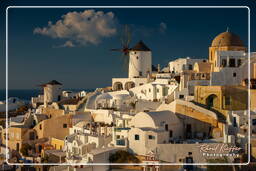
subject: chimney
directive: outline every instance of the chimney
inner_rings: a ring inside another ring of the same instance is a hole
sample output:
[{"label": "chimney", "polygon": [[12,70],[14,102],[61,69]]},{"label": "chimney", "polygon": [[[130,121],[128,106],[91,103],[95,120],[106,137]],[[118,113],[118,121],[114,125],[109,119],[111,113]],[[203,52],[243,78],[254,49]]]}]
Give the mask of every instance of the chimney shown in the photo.
[{"label": "chimney", "polygon": [[157,68],[158,73],[160,73],[161,68],[160,67],[160,63],[159,65],[158,63]]}]

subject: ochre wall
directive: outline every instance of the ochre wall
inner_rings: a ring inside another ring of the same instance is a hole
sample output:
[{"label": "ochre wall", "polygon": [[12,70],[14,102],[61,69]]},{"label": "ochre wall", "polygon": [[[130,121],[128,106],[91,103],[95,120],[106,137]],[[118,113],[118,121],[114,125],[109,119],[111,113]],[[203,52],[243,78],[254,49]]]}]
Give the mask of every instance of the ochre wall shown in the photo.
[{"label": "ochre wall", "polygon": [[64,110],[60,109],[47,108],[43,108],[42,113],[43,114],[45,114],[49,116],[49,118],[58,117],[64,115],[65,111],[64,113]]},{"label": "ochre wall", "polygon": [[218,125],[218,121],[214,119],[214,118],[194,109],[193,108],[178,104],[176,106],[176,113],[177,113],[188,116],[195,119],[200,120],[200,121],[208,123],[215,127],[219,126]]},{"label": "ochre wall", "polygon": [[[247,110],[248,108],[248,89],[244,87],[240,86],[195,86],[195,96],[194,100],[199,103],[206,105],[207,105],[207,99],[210,95],[214,95],[218,97],[217,98],[214,102],[214,109],[218,110],[220,112],[225,116],[226,116],[226,111],[229,110]],[[227,96],[228,97],[230,98],[230,105],[227,105],[225,101]]]},{"label": "ochre wall", "polygon": [[[49,119],[45,120],[41,122],[33,128],[37,131],[38,138],[42,138],[46,137],[51,138],[64,139],[69,133],[70,122],[72,115],[65,115],[57,117],[56,117]],[[63,128],[63,124],[67,124],[67,127],[65,128]],[[41,128],[40,130],[40,126],[41,124]]]},{"label": "ochre wall", "polygon": [[[13,150],[16,150],[16,146],[18,142],[19,144],[19,148],[20,150],[24,141],[27,141],[27,139],[25,139],[25,133],[29,130],[26,128],[19,128],[11,127],[7,129],[8,133],[9,136],[7,137],[9,138],[8,143],[8,147]],[[3,144],[6,144],[6,139],[4,139],[4,136],[5,130],[3,130],[4,133],[2,135]],[[14,137],[12,137],[12,134],[14,134]],[[17,136],[18,133],[18,138]]]},{"label": "ochre wall", "polygon": [[62,150],[62,149],[64,146],[64,140],[57,139],[55,138],[51,138],[51,144],[54,148],[58,150]]},{"label": "ochre wall", "polygon": [[251,110],[256,110],[256,89],[251,89],[250,92],[250,104]]}]

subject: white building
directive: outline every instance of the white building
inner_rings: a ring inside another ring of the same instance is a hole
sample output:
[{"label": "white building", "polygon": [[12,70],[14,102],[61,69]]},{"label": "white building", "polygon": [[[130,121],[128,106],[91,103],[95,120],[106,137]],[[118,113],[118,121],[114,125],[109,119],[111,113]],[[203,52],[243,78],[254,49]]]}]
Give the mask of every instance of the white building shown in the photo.
[{"label": "white building", "polygon": [[129,69],[128,78],[113,78],[112,81],[112,89],[115,90],[127,90],[134,87],[147,83],[150,76],[152,72],[152,54],[150,49],[141,41],[140,40],[133,48],[129,49]]},{"label": "white building", "polygon": [[207,60],[205,59],[193,59],[189,57],[185,58],[180,58],[173,61],[169,62],[169,68],[171,73],[181,73],[182,71],[189,70],[193,70],[193,67],[196,62],[202,62]]},{"label": "white building", "polygon": [[[12,111],[17,109],[22,106],[26,104],[25,102],[16,97],[10,97],[10,99],[9,97],[7,101],[8,105],[8,111]],[[6,101],[0,101],[0,112],[5,112],[6,110]]]},{"label": "white building", "polygon": [[248,59],[247,54],[241,51],[217,51],[216,54],[217,58],[214,65],[214,72],[211,73],[211,79],[210,84],[213,85],[240,85],[243,79],[248,78]]},{"label": "white building", "polygon": [[138,87],[135,87],[129,90],[134,93],[134,94],[138,99],[142,99],[152,101],[158,101],[163,100],[168,97],[167,96],[172,94],[178,86],[178,84],[172,80],[170,79],[158,78],[160,79],[157,79],[153,82],[142,85]]},{"label": "white building", "polygon": [[247,58],[247,54],[245,52],[241,51],[216,51],[215,55],[216,57],[214,58],[216,58],[213,69],[215,73],[216,72],[220,71],[223,68],[227,68],[225,67],[232,68],[236,68],[242,65]]},{"label": "white building", "polygon": [[73,163],[84,162],[91,162],[87,160],[85,160],[89,156],[87,156],[89,152],[90,152],[94,149],[107,147],[110,142],[111,142],[112,138],[110,135],[107,135],[107,132],[101,132],[101,127],[96,127],[96,125],[92,125],[82,121],[82,122],[77,123],[71,130],[70,128],[70,133],[72,133],[65,138],[65,150],[67,158],[66,157],[67,162]]},{"label": "white building", "polygon": [[95,103],[96,109],[113,109],[121,111],[129,111],[131,108],[130,103],[132,102],[132,98],[129,92],[125,90],[121,91],[119,91],[103,93],[97,96],[95,100]]},{"label": "white building", "polygon": [[135,115],[135,116],[132,120],[132,126],[129,132],[129,138],[128,136],[129,144],[129,148],[135,153],[141,155],[146,155],[149,151],[154,151],[158,143],[159,144],[163,144],[168,143],[172,140],[181,138],[183,136],[183,132],[182,123],[179,119],[173,112],[169,111],[157,111],[153,112],[141,112]]},{"label": "white building", "polygon": [[49,103],[60,101],[62,96],[62,84],[55,80],[53,80],[45,84],[41,85],[44,89],[44,104],[45,108]]},{"label": "white building", "polygon": [[129,50],[129,78],[145,78],[149,75],[148,74],[150,75],[152,71],[152,54],[150,49],[141,41],[139,41],[134,47]]},{"label": "white building", "polygon": [[76,98],[77,97],[77,93],[76,92],[68,91],[62,91],[62,96],[68,98]]}]

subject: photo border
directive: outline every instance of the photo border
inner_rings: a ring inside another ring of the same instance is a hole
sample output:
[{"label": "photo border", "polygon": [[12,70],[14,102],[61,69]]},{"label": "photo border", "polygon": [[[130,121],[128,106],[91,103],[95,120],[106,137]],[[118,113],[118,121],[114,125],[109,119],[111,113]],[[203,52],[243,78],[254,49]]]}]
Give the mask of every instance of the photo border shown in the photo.
[{"label": "photo border", "polygon": [[6,19],[6,74],[6,133],[6,146],[8,149],[8,92],[8,10],[12,8],[68,8],[85,9],[89,8],[100,9],[127,8],[199,8],[197,9],[206,8],[246,8],[248,11],[248,67],[248,83],[249,81],[248,88],[248,121],[249,125],[248,130],[248,162],[246,163],[156,163],[101,163],[9,163],[8,159],[7,158],[9,150],[6,150],[6,162],[8,165],[27,166],[36,166],[45,165],[49,166],[53,165],[62,166],[60,165],[69,166],[80,166],[84,165],[86,166],[109,165],[130,165],[134,166],[134,165],[138,166],[157,165],[155,166],[170,165],[192,165],[196,166],[198,165],[202,166],[207,165],[248,165],[250,162],[250,143],[251,145],[250,138],[251,128],[250,105],[250,54],[251,56],[250,47],[250,29],[251,31],[250,24],[250,7],[246,6],[9,6],[5,9]]}]

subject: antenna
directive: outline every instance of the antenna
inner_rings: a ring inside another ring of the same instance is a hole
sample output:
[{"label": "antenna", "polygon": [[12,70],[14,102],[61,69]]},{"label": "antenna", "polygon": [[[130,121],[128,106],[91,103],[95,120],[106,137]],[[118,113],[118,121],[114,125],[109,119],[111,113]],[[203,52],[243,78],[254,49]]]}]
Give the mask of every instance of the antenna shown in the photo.
[{"label": "antenna", "polygon": [[229,28],[228,26],[226,32],[229,32]]}]

